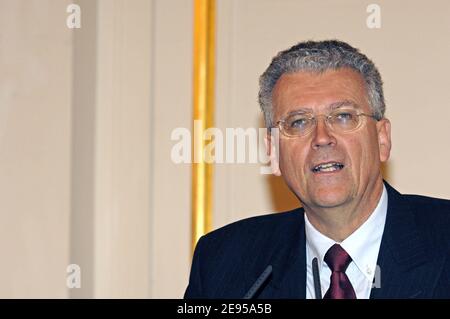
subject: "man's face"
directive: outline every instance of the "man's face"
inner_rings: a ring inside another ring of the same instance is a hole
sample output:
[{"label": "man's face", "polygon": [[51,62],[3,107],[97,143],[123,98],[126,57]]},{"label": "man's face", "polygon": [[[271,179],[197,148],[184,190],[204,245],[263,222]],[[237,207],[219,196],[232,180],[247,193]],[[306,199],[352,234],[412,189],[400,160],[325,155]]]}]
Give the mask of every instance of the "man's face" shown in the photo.
[{"label": "man's face", "polygon": [[[390,151],[390,122],[386,119],[379,121],[365,116],[361,116],[362,125],[356,130],[349,132],[337,132],[332,130],[326,125],[324,117],[319,117],[315,129],[305,136],[289,137],[280,134],[279,166],[281,174],[288,185],[299,198],[304,205],[311,207],[336,207],[349,204],[353,201],[360,201],[373,191],[382,181],[380,170],[380,163],[388,159]],[[333,106],[343,101],[350,101],[353,107],[368,115],[373,113],[369,106],[365,85],[361,76],[356,72],[350,69],[329,70],[323,73],[303,72],[284,74],[278,81],[273,92],[274,118],[275,123],[293,111],[305,110],[315,116],[320,115],[328,115],[332,110]],[[327,170],[325,165],[316,170],[319,164],[339,163],[344,166],[339,165]]]}]

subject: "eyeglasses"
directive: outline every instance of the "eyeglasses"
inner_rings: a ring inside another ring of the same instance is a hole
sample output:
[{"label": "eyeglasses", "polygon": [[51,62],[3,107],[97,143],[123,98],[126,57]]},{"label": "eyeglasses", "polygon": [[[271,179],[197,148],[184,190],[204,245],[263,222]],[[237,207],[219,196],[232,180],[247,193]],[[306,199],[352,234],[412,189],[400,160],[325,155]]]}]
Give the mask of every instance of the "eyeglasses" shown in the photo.
[{"label": "eyeglasses", "polygon": [[350,108],[339,108],[327,115],[320,115],[314,116],[313,114],[302,111],[295,112],[290,114],[285,118],[278,121],[276,125],[285,136],[290,137],[295,137],[304,136],[313,131],[317,124],[317,119],[322,116],[325,117],[325,121],[327,125],[332,131],[340,133],[345,133],[353,131],[359,128],[363,122],[360,116],[365,116],[378,120],[374,115],[366,114]]}]

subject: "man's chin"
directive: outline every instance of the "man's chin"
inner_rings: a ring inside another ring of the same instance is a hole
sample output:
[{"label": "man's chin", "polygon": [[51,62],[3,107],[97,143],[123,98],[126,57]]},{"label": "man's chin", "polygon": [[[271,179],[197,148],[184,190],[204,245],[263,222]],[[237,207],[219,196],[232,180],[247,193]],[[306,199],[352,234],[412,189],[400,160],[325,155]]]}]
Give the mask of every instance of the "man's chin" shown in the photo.
[{"label": "man's chin", "polygon": [[329,190],[325,191],[321,191],[317,192],[312,196],[311,197],[316,206],[322,207],[325,208],[331,208],[340,206],[344,204],[348,201],[349,195],[347,192],[343,192],[342,190]]}]

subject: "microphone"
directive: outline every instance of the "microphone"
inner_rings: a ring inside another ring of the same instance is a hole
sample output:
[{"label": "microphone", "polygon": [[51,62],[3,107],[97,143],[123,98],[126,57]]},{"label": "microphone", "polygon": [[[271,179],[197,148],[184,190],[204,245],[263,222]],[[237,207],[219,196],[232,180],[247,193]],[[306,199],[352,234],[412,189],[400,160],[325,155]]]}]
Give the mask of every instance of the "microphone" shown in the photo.
[{"label": "microphone", "polygon": [[261,275],[258,278],[243,298],[244,299],[252,299],[256,293],[266,281],[271,274],[272,272],[272,266],[270,265],[268,265]]},{"label": "microphone", "polygon": [[322,299],[322,294],[321,290],[320,277],[318,266],[318,260],[317,258],[313,258],[312,263],[312,267],[314,286],[316,299]]}]

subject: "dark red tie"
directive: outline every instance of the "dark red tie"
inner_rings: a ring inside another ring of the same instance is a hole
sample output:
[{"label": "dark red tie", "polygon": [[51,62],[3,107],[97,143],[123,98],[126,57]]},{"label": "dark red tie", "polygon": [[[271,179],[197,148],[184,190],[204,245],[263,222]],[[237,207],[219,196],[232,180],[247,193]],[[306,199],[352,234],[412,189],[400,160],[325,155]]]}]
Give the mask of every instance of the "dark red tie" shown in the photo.
[{"label": "dark red tie", "polygon": [[330,279],[330,286],[323,299],[356,299],[356,295],[354,290],[348,277],[345,273],[348,266],[352,260],[346,251],[338,244],[334,244],[327,252],[324,257],[324,260],[330,268],[332,272]]}]

